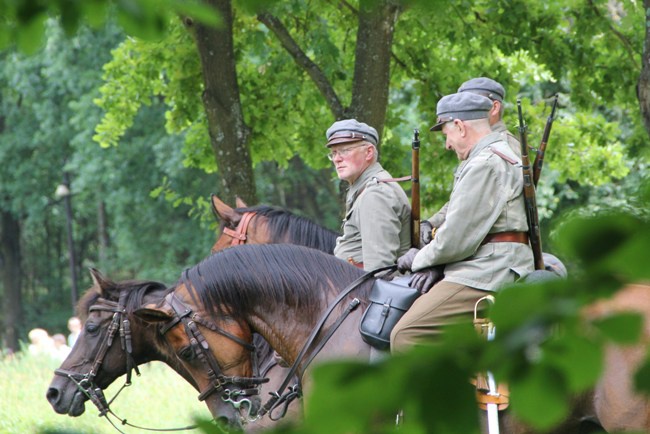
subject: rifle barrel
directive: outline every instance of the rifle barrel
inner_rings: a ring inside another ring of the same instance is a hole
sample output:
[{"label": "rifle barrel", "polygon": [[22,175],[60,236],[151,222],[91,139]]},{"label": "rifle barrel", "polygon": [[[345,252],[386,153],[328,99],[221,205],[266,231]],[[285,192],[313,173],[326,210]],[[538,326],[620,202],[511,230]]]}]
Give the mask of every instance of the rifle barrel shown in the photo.
[{"label": "rifle barrel", "polygon": [[412,184],[411,197],[411,243],[413,247],[419,248],[420,238],[420,194],[419,171],[419,152],[420,146],[419,133],[419,129],[414,129],[414,134],[412,144],[412,169],[411,180]]},{"label": "rifle barrel", "polygon": [[534,186],[532,169],[529,161],[527,139],[527,129],[523,119],[521,102],[518,98],[517,102],[519,119],[519,130],[522,159],[522,168],[524,183],[524,199],[526,215],[529,228],[529,238],[531,247],[533,252],[535,269],[540,270],[545,268],[542,253],[541,239]]}]

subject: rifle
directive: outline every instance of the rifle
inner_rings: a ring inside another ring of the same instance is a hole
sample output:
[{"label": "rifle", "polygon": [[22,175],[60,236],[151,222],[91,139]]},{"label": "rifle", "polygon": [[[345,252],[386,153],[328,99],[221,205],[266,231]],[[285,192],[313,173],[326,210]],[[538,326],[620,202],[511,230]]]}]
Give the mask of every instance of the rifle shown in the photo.
[{"label": "rifle", "polygon": [[533,182],[536,188],[541,174],[544,158],[545,151],[553,122],[558,101],[558,96],[556,93],[551,113],[547,119],[540,145],[537,151],[535,159],[533,166]]},{"label": "rifle", "polygon": [[411,197],[411,239],[412,247],[419,248],[420,240],[420,195],[419,172],[419,152],[420,146],[419,133],[419,129],[414,129],[414,135],[412,143],[412,169],[411,180],[412,184]]},{"label": "rifle", "polygon": [[541,270],[545,269],[542,255],[541,238],[536,204],[535,189],[533,182],[533,174],[528,155],[527,134],[527,129],[523,119],[521,103],[519,98],[517,102],[519,121],[519,131],[522,159],[522,169],[524,181],[524,199],[526,215],[529,229],[529,234],[530,244],[533,252],[535,268],[537,270]]}]

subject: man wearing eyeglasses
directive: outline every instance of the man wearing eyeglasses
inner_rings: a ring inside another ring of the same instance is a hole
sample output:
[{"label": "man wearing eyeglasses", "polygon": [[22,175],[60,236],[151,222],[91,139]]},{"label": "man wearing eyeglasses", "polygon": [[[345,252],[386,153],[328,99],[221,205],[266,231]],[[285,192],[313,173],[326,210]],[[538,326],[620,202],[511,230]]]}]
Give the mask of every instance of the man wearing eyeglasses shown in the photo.
[{"label": "man wearing eyeglasses", "polygon": [[337,240],[334,252],[335,256],[368,271],[395,263],[397,258],[410,248],[410,221],[411,217],[409,201],[404,191],[397,182],[391,181],[392,177],[378,162],[378,134],[374,128],[355,119],[347,119],[335,122],[326,132],[327,146],[330,150],[328,157],[332,162],[339,178],[349,183],[346,199],[346,208],[342,228],[342,234]]},{"label": "man wearing eyeglasses", "polygon": [[400,320],[391,333],[391,351],[400,353],[414,344],[434,341],[444,326],[461,318],[471,320],[475,304],[479,299],[533,271],[533,254],[528,242],[528,227],[523,200],[523,177],[520,157],[516,155],[499,132],[492,131],[487,117],[493,102],[485,97],[467,91],[443,97],[437,104],[437,122],[430,130],[443,131],[446,149],[455,152],[460,161],[447,209],[446,219],[437,231],[432,241],[420,250],[412,249],[397,261],[399,271],[410,271],[432,277],[425,280],[435,282],[439,277],[436,267],[444,266],[444,278],[433,285],[423,287],[423,293]]}]

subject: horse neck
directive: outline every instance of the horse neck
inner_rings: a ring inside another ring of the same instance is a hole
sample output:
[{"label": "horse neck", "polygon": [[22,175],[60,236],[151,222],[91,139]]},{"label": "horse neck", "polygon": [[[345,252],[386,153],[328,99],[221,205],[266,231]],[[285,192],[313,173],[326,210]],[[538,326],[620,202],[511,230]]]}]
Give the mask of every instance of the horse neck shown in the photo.
[{"label": "horse neck", "polygon": [[[248,318],[248,322],[253,330],[263,336],[274,350],[289,364],[294,363],[313,330],[317,325],[325,309],[315,316],[301,315],[291,310],[287,313],[286,308],[280,307],[276,309],[265,309]],[[353,358],[368,359],[370,352],[370,347],[362,340],[358,331],[358,326],[362,312],[361,308],[357,308],[345,320],[318,353],[314,360],[319,361],[344,358]],[[334,322],[338,319],[349,302],[343,302],[332,312],[316,340],[318,342],[321,336],[329,330]]]}]

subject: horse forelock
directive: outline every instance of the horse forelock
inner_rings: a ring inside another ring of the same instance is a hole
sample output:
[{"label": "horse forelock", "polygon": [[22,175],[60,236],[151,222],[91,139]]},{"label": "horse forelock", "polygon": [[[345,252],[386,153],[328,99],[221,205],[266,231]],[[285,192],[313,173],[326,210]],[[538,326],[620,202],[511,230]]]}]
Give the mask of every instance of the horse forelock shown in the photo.
[{"label": "horse forelock", "polygon": [[168,289],[165,284],[156,281],[130,280],[115,282],[109,280],[105,280],[103,289],[96,284],[89,288],[86,292],[80,299],[77,305],[77,313],[83,323],[88,318],[90,307],[98,302],[101,297],[111,301],[118,302],[121,291],[127,291],[125,306],[127,312],[130,313],[142,306],[144,297],[150,292],[155,291],[169,292],[172,288]]},{"label": "horse forelock", "polygon": [[178,283],[186,286],[195,304],[200,302],[201,308],[214,315],[227,315],[237,319],[245,318],[247,314],[277,306],[283,309],[294,309],[304,315],[316,315],[322,310],[329,295],[337,294],[348,284],[361,275],[362,271],[332,256],[317,250],[299,246],[283,244],[266,244],[264,245],[244,245],[223,250],[212,255],[194,267],[184,272]]},{"label": "horse forelock", "polygon": [[249,212],[253,212],[266,218],[271,243],[289,243],[308,247],[323,251],[332,254],[335,246],[337,235],[335,232],[321,226],[309,219],[305,217],[297,215],[285,209],[264,205],[254,206],[256,207],[242,208],[238,208],[237,212],[242,213]]}]

